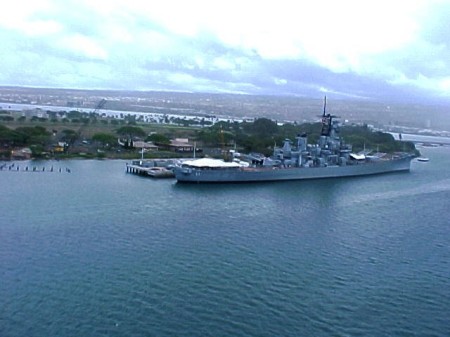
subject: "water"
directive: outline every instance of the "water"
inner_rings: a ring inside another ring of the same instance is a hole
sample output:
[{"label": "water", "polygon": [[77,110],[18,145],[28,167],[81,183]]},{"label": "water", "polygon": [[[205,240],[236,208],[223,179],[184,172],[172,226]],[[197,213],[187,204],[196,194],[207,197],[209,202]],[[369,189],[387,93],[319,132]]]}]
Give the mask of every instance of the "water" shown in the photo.
[{"label": "water", "polygon": [[[443,143],[447,145],[450,144],[450,137],[440,136],[421,135],[415,134],[408,134],[402,133],[402,140],[407,141],[411,141],[425,143],[432,143],[439,144]],[[396,140],[399,140],[399,133],[391,133],[389,134],[393,135]]]},{"label": "water", "polygon": [[412,172],[350,179],[234,185],[181,185],[172,180],[154,180],[125,173],[125,161],[78,161],[19,163],[29,165],[63,167],[62,172],[33,172],[1,171],[0,266],[0,336],[309,336],[450,336],[450,233],[449,229],[450,183],[450,147],[421,149],[423,155],[431,158],[429,163],[412,162]]}]

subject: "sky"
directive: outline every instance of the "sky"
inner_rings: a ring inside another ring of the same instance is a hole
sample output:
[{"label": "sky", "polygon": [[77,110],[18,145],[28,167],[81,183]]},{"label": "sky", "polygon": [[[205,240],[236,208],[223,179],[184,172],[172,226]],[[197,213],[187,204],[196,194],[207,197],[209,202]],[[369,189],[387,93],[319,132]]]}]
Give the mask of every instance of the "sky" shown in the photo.
[{"label": "sky", "polygon": [[14,0],[3,3],[0,14],[0,85],[62,88],[173,91],[283,95],[320,98],[325,94],[337,98],[384,100],[450,102],[450,0],[341,0],[337,1],[241,0],[178,0]]}]

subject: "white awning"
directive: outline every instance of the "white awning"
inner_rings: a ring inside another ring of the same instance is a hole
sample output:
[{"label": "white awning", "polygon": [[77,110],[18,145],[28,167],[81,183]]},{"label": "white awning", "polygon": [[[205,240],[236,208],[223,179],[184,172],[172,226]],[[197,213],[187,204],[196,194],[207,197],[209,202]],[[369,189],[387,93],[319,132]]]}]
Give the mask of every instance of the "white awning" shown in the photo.
[{"label": "white awning", "polygon": [[363,154],[357,154],[351,153],[350,155],[353,159],[358,160],[363,160],[365,159],[365,155]]},{"label": "white awning", "polygon": [[207,158],[201,158],[201,159],[186,161],[183,162],[183,165],[186,165],[194,167],[203,167],[220,168],[238,167],[242,166],[235,162],[224,162],[223,160]]}]

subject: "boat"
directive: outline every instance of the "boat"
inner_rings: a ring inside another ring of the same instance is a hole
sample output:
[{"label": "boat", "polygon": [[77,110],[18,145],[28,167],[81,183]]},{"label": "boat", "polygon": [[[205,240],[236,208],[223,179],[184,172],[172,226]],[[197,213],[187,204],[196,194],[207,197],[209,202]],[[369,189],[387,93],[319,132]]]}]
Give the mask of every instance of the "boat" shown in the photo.
[{"label": "boat", "polygon": [[154,178],[172,178],[174,177],[174,173],[172,170],[165,167],[152,167],[147,170],[147,175]]},{"label": "boat", "polygon": [[400,152],[394,154],[376,153],[372,155],[366,151],[362,153],[353,153],[351,144],[346,144],[339,134],[340,123],[337,116],[325,113],[326,97],[322,116],[322,125],[321,134],[317,144],[308,144],[306,134],[298,135],[295,142],[286,139],[281,147],[275,147],[271,157],[252,155],[242,156],[240,161],[227,162],[223,160],[206,158],[184,161],[175,166],[173,170],[177,182],[184,183],[236,183],[281,181],[361,176],[404,171],[409,171],[411,160],[417,156],[413,154]]}]

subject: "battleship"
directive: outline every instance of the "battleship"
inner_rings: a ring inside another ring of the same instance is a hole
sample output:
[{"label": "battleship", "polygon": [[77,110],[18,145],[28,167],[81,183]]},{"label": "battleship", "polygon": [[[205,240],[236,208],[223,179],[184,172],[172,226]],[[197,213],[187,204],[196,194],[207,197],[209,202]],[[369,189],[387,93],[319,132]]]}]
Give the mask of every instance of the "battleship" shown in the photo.
[{"label": "battleship", "polygon": [[350,177],[380,174],[394,172],[409,171],[411,162],[415,155],[409,153],[381,154],[353,153],[351,145],[346,143],[339,134],[340,124],[337,116],[326,113],[326,99],[321,117],[322,123],[321,133],[317,144],[308,144],[306,134],[298,135],[293,142],[287,138],[283,143],[282,147],[274,147],[273,155],[269,157],[254,155],[242,155],[235,153],[231,162],[217,159],[205,158],[184,161],[172,168],[178,183],[237,183],[279,181]]}]

